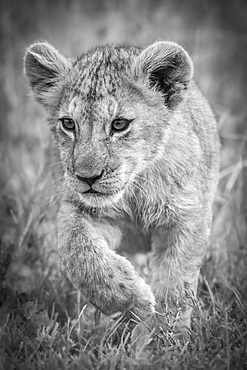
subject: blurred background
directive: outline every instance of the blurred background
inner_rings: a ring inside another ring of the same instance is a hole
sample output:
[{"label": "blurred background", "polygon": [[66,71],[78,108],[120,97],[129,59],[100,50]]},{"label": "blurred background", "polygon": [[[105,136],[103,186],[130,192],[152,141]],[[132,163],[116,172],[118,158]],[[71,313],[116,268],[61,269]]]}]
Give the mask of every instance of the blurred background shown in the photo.
[{"label": "blurred background", "polygon": [[27,82],[23,76],[23,58],[26,47],[36,40],[47,40],[63,53],[67,55],[76,56],[99,44],[110,43],[123,43],[144,46],[158,40],[169,40],[178,42],[189,52],[195,64],[195,79],[212,106],[219,123],[219,130],[222,146],[220,183],[216,201],[212,248],[207,261],[213,260],[218,274],[227,277],[238,271],[242,280],[247,262],[246,233],[247,203],[245,192],[247,181],[247,144],[247,107],[246,96],[247,74],[247,1],[243,0],[185,0],[64,0],[59,1],[43,0],[0,0],[0,153],[1,157],[0,188],[0,277],[3,285],[17,291],[31,292],[44,286],[48,278],[56,279],[55,215],[57,204],[54,194],[54,178],[51,174],[57,171],[56,164],[51,164],[50,153],[50,137],[43,112],[30,96]]}]

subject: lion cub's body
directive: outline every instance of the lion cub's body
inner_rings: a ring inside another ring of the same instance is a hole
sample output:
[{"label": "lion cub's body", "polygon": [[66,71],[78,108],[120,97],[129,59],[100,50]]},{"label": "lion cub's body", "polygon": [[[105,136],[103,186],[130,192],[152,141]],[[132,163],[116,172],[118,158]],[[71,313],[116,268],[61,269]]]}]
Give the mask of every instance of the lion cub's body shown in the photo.
[{"label": "lion cub's body", "polygon": [[[181,318],[186,326],[190,324],[190,303],[196,291],[199,270],[209,241],[212,219],[212,203],[217,184],[219,161],[219,146],[215,119],[208,104],[192,80],[193,66],[188,54],[176,44],[159,42],[142,51],[136,48],[109,46],[97,48],[73,61],[62,56],[48,43],[33,44],[27,52],[25,62],[26,73],[37,100],[46,108],[53,133],[59,148],[65,172],[64,196],[58,218],[58,247],[62,268],[73,283],[96,306],[107,314],[131,309],[143,319],[154,311],[155,301],[161,312],[167,310],[175,314],[181,308]],[[151,289],[135,271],[129,261],[115,252],[119,249],[127,223],[141,230],[151,244]]]}]

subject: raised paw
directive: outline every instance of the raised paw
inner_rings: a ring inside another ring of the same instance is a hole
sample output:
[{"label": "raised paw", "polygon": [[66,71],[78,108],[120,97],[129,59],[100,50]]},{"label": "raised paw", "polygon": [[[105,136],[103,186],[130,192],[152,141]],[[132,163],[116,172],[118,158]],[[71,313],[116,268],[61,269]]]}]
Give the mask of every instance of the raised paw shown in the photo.
[{"label": "raised paw", "polygon": [[127,312],[131,311],[140,318],[144,319],[154,311],[155,300],[151,289],[136,272],[130,262],[123,257],[118,255],[111,259],[110,264],[108,259],[107,269],[104,269],[104,274],[100,276],[95,276],[93,285],[87,287],[85,292],[85,285],[81,284],[82,291],[94,305],[98,307],[104,314],[109,315],[118,312]]}]

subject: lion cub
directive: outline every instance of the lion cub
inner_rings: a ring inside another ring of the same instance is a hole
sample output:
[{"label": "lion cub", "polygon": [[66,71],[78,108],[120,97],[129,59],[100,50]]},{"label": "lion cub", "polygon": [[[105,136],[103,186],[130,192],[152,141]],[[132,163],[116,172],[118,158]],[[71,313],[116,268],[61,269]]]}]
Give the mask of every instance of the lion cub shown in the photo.
[{"label": "lion cub", "polygon": [[[156,310],[175,315],[179,312],[182,324],[189,327],[193,298],[196,293],[199,270],[209,241],[212,219],[212,205],[218,179],[219,159],[219,144],[215,118],[208,104],[193,81],[193,64],[188,54],[181,46],[171,42],[157,42],[143,50],[135,47],[108,45],[95,48],[75,59],[65,57],[47,42],[38,42],[28,47],[25,57],[25,73],[36,99],[45,108],[55,141],[59,149],[64,171],[64,193],[58,217],[58,249],[62,269],[75,286],[97,307],[107,315],[120,311],[125,312],[131,310],[143,320]],[[150,240],[151,256],[151,282],[149,287],[126,258],[116,253],[121,246],[124,230],[128,224],[134,225]]]}]

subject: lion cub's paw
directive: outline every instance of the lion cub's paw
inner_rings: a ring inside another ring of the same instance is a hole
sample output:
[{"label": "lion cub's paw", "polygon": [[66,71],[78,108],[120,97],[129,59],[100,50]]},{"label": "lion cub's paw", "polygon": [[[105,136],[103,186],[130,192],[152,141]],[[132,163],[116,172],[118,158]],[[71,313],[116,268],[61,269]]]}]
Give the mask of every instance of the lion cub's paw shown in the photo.
[{"label": "lion cub's paw", "polygon": [[140,318],[144,319],[154,311],[155,299],[150,287],[145,282],[136,272],[130,262],[121,256],[117,256],[115,260],[111,265],[111,271],[108,271],[106,275],[106,280],[99,297],[101,305],[95,304],[99,307],[101,307],[102,311],[107,314],[112,314],[119,311],[123,312],[127,311],[131,311]]},{"label": "lion cub's paw", "polygon": [[146,284],[142,278],[138,277],[137,281],[133,285],[132,289],[133,299],[133,308],[130,310],[141,319],[145,319],[148,316],[154,312],[155,300],[155,299],[150,287]]}]

